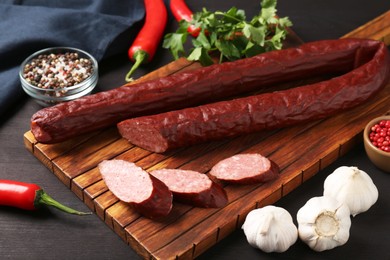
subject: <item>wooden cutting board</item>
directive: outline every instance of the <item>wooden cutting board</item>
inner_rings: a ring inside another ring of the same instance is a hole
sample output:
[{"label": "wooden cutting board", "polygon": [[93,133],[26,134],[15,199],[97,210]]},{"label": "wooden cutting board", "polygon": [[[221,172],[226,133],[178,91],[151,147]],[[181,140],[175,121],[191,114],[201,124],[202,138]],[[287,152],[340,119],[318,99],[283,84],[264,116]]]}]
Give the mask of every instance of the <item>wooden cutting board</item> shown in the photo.
[{"label": "wooden cutting board", "polygon": [[[274,203],[340,157],[362,140],[362,131],[365,125],[372,118],[389,112],[390,96],[390,82],[384,90],[368,102],[356,108],[326,119],[273,131],[265,131],[232,139],[193,146],[162,154],[152,153],[132,145],[120,137],[115,127],[75,138],[59,144],[49,145],[38,143],[30,131],[25,133],[24,142],[27,149],[46,166],[113,230],[140,255],[145,258],[168,259],[176,258],[183,259],[193,259],[241,226],[248,212],[253,209]],[[281,168],[280,178],[265,185],[225,186],[228,196],[229,204],[223,208],[215,209],[195,208],[185,204],[175,203],[169,216],[161,220],[155,221],[142,217],[125,203],[121,202],[107,189],[96,166],[101,160],[116,158],[131,161],[147,170],[162,168],[177,168],[200,171],[206,173],[219,161],[234,154],[247,152],[258,152],[275,161]],[[378,38],[390,44],[390,11],[344,37]],[[138,80],[141,81],[196,68],[199,64],[180,59]],[[288,46],[300,44],[299,38],[292,34],[289,39]]]}]

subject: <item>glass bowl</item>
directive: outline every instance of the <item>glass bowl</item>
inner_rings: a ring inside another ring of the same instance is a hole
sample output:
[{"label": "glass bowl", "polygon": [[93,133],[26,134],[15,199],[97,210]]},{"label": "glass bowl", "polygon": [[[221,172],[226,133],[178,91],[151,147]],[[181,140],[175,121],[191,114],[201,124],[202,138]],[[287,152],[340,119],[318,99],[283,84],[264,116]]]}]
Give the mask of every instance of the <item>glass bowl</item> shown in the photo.
[{"label": "glass bowl", "polygon": [[[76,48],[68,47],[54,47],[41,50],[32,54],[24,60],[20,67],[19,76],[23,90],[39,104],[43,106],[50,106],[62,102],[73,100],[81,97],[90,94],[97,84],[98,80],[98,64],[95,58],[87,52]],[[51,54],[58,55],[59,59],[53,59],[48,63],[44,63],[48,66],[52,63],[52,68],[48,71],[47,66],[44,70],[36,64],[36,59],[45,59],[45,62],[49,60],[48,58],[41,58]],[[46,79],[56,77],[56,81],[59,82],[56,86],[40,83],[39,79]],[[78,60],[68,65],[63,60],[66,53],[71,55],[76,54],[78,55],[72,58]],[[87,70],[82,66],[85,60],[86,58],[89,69]],[[27,75],[27,73],[36,73],[29,77],[37,79],[32,81]],[[70,71],[71,66],[75,67],[78,64],[82,64],[71,72]],[[86,77],[81,79],[72,75],[80,75]],[[44,74],[37,74],[42,72],[42,71],[46,71]],[[83,72],[85,74],[75,74]],[[76,82],[72,84],[71,80]],[[63,75],[70,76],[67,78]]]},{"label": "glass bowl", "polygon": [[383,120],[390,120],[390,115],[384,115],[386,116],[382,116],[372,119],[366,126],[363,133],[363,137],[365,150],[369,158],[374,165],[380,169],[386,172],[390,172],[390,152],[384,151],[375,146],[370,140],[369,136],[371,132],[372,127],[378,123]]}]

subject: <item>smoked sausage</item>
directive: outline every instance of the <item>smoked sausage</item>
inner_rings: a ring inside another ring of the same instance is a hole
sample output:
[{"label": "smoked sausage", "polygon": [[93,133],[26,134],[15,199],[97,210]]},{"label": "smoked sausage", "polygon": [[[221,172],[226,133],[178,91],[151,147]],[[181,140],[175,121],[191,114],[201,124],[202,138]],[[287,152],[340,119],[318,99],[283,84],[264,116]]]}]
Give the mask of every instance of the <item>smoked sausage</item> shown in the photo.
[{"label": "smoked sausage", "polygon": [[279,175],[279,168],[277,164],[271,160],[264,156],[260,154],[253,153],[251,154],[237,154],[227,158],[217,163],[210,171],[210,175],[213,176],[219,180],[229,183],[238,184],[247,184],[264,183],[276,179]]},{"label": "smoked sausage", "polygon": [[[317,53],[328,53],[329,49],[340,48],[354,49],[353,59],[347,67],[353,67],[350,71],[339,76],[327,80],[290,89],[240,98],[228,101],[223,101],[149,116],[145,116],[126,120],[119,123],[118,128],[121,135],[132,143],[145,149],[159,153],[182,146],[186,146],[202,142],[231,137],[267,129],[284,127],[310,120],[320,119],[360,104],[374,95],[384,87],[388,81],[390,73],[390,60],[388,51],[383,42],[369,40],[340,40],[311,45],[311,49],[315,48]],[[286,50],[282,53],[298,56],[304,52],[302,48],[297,48],[295,52]]]},{"label": "smoked sausage", "polygon": [[[60,142],[81,134],[108,127],[128,118],[159,113],[227,99],[236,95],[264,89],[269,86],[294,80],[304,79],[309,75],[313,76],[334,73],[344,73],[356,67],[359,63],[366,62],[367,56],[378,49],[378,43],[365,40],[342,39],[344,40],[326,40],[304,44],[299,47],[265,53],[254,57],[218,64],[149,81],[129,85],[83,97],[76,100],[62,103],[39,110],[31,117],[31,130],[37,141],[43,143],[53,143]],[[361,49],[364,56],[360,57]]]},{"label": "smoked sausage", "polygon": [[149,172],[152,175],[166,184],[173,194],[173,199],[182,202],[193,205],[194,206],[208,208],[216,208],[225,206],[227,204],[228,200],[226,192],[220,185],[213,181],[205,174],[190,170],[172,169],[160,169]]},{"label": "smoked sausage", "polygon": [[98,166],[100,172],[109,190],[121,201],[128,203],[142,215],[151,219],[160,218],[168,215],[172,208],[172,204],[173,196],[171,192],[165,184],[142,169],[134,164],[123,160],[114,159],[102,161]]}]

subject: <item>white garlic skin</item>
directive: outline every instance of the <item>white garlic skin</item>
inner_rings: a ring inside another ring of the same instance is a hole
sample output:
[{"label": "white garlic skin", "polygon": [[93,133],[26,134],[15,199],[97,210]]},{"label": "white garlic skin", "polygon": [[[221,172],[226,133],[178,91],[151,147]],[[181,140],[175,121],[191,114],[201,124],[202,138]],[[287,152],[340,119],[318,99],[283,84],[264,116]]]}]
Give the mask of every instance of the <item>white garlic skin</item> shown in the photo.
[{"label": "white garlic skin", "polygon": [[346,204],[350,208],[351,215],[356,216],[356,215],[366,211],[373,205],[374,205],[378,198],[378,190],[371,178],[367,173],[355,167],[342,166],[338,168],[325,179],[324,186],[324,196],[330,196],[341,202]]},{"label": "white garlic skin", "polygon": [[300,239],[308,245],[312,249],[318,252],[331,249],[344,244],[348,241],[351,224],[350,212],[348,207],[344,204],[330,197],[323,197],[314,197],[307,201],[307,202],[297,213],[298,231]]},{"label": "white garlic skin", "polygon": [[248,243],[252,246],[260,249],[265,252],[285,252],[291,245],[295,243],[298,237],[298,233],[297,228],[294,224],[291,216],[288,211],[280,207],[272,206],[268,206],[253,210],[248,214],[242,227],[246,236]]}]

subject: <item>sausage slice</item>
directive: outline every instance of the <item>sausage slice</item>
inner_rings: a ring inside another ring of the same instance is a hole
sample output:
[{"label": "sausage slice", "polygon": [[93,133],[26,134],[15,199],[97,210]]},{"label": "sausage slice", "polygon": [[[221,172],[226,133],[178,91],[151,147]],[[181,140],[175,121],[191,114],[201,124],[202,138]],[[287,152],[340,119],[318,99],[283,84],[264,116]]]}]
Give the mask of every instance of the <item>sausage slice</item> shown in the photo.
[{"label": "sausage slice", "polygon": [[170,212],[172,208],[172,193],[165,184],[145,171],[141,168],[130,162],[122,160],[106,160],[97,165],[105,182],[111,192],[119,199],[130,204],[141,214],[149,218],[157,218],[167,216]]},{"label": "sausage slice", "polygon": [[279,168],[274,162],[263,156],[259,154],[238,154],[231,157],[225,159],[217,163],[210,171],[210,175],[211,175],[220,180],[231,183],[244,184],[250,184],[266,182],[273,180],[277,178],[279,174]]},{"label": "sausage slice", "polygon": [[206,175],[195,171],[175,169],[161,169],[150,172],[150,174],[157,178],[166,184],[173,194],[174,199],[186,203],[199,207],[210,208],[222,207],[227,204],[228,200],[226,192],[221,186],[213,181]]}]

